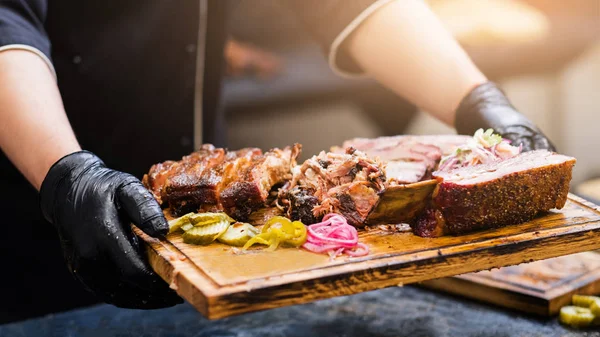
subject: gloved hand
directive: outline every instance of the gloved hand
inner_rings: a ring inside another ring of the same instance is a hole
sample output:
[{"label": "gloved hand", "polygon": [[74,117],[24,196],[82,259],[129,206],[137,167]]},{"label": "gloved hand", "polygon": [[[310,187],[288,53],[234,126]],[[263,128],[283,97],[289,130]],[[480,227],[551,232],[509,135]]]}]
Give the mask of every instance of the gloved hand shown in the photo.
[{"label": "gloved hand", "polygon": [[40,195],[41,208],[45,218],[57,228],[66,261],[71,272],[86,288],[94,293],[104,302],[113,304],[119,307],[152,309],[171,306],[183,302],[159,276],[152,271],[141,254],[140,246],[137,236],[131,232],[130,222],[134,224],[151,236],[165,235],[168,230],[168,224],[157,202],[135,176],[108,169],[99,158],[87,151],[80,151],[63,157],[51,167],[41,186]]},{"label": "gloved hand", "polygon": [[481,128],[485,129],[492,128],[504,138],[510,140],[512,145],[517,146],[522,143],[523,151],[529,151],[539,149],[547,149],[551,151],[556,151],[555,147],[537,127],[529,120],[515,109],[501,90],[493,82],[488,82],[475,87],[461,102],[456,113],[455,126],[459,134],[472,135],[477,129]]}]

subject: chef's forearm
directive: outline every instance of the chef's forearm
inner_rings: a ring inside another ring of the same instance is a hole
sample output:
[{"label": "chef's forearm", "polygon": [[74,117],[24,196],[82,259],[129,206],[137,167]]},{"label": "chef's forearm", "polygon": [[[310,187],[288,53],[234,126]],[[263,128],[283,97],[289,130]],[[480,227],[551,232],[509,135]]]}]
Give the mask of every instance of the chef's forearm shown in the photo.
[{"label": "chef's forearm", "polygon": [[347,42],[346,49],[364,71],[384,85],[449,125],[453,125],[455,110],[464,96],[477,85],[486,81],[485,77],[472,62],[468,56],[422,0],[402,0],[389,3],[370,16],[352,35]]},{"label": "chef's forearm", "polygon": [[42,58],[32,52],[23,50],[9,50],[0,52],[0,121],[0,148],[17,167],[34,187],[39,190],[41,184],[51,165],[63,156],[70,153],[81,149],[68,122],[57,85],[52,73]]}]

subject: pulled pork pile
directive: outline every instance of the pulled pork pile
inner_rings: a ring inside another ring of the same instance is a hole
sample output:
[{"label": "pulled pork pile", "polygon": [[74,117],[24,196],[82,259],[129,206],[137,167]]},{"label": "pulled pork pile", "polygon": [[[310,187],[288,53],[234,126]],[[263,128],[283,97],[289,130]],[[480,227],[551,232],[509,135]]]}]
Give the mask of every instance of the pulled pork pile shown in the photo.
[{"label": "pulled pork pile", "polygon": [[286,210],[289,217],[300,220],[306,224],[318,222],[325,214],[333,212],[344,215],[350,224],[359,227],[363,227],[366,218],[379,199],[379,193],[384,190],[385,174],[382,163],[353,148],[348,148],[345,153],[323,152],[305,161],[301,166],[294,168],[292,180],[281,189],[279,195],[279,205]]}]

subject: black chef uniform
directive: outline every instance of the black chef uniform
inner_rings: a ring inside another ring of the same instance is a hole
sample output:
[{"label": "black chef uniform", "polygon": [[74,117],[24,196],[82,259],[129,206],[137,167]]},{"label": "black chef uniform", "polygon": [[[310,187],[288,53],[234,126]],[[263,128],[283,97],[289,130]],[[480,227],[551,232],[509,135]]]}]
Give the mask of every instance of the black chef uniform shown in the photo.
[{"label": "black chef uniform", "polygon": [[[202,141],[224,146],[224,118],[218,108],[223,49],[226,36],[227,14],[234,2],[225,0],[0,0],[0,50],[9,48],[34,49],[54,68],[67,114],[82,147],[95,153],[111,168],[131,173],[139,177],[154,163],[177,158],[194,150],[194,144]],[[57,237],[52,226],[44,220],[39,210],[37,193],[11,164],[4,155],[0,153],[1,221],[0,248],[3,269],[0,284],[0,323],[67,309],[97,302],[69,274],[63,261]],[[279,0],[283,7],[289,7],[330,55],[336,44],[366,17],[389,0]],[[333,58],[336,64],[347,70],[355,70],[353,63],[340,52]]]}]

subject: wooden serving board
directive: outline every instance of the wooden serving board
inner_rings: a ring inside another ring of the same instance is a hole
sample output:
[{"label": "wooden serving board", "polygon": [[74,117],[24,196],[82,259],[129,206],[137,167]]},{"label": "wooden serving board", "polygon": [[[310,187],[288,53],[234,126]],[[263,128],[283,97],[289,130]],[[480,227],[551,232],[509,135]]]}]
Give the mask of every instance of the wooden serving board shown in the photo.
[{"label": "wooden serving board", "polygon": [[135,232],[148,243],[149,261],[154,270],[207,318],[215,319],[243,313],[303,303],[337,296],[348,295],[371,290],[512,265],[592,250],[600,248],[600,208],[578,197],[571,195],[564,208],[546,213],[529,222],[500,229],[484,231],[462,236],[451,236],[429,239],[416,236],[409,232],[392,234],[380,231],[360,232],[360,241],[368,245],[371,251],[368,256],[355,258],[344,257],[331,261],[327,255],[320,255],[299,249],[285,248],[270,252],[258,248],[245,253],[235,253],[236,249],[217,243],[205,246],[183,244],[180,234],[171,234],[163,241],[150,238],[134,227]]},{"label": "wooden serving board", "polygon": [[452,277],[426,281],[421,283],[423,287],[434,289],[525,312],[546,316],[556,315],[562,306],[569,305],[573,294],[596,295],[600,293],[600,254],[593,252],[585,252],[540,261]]}]

